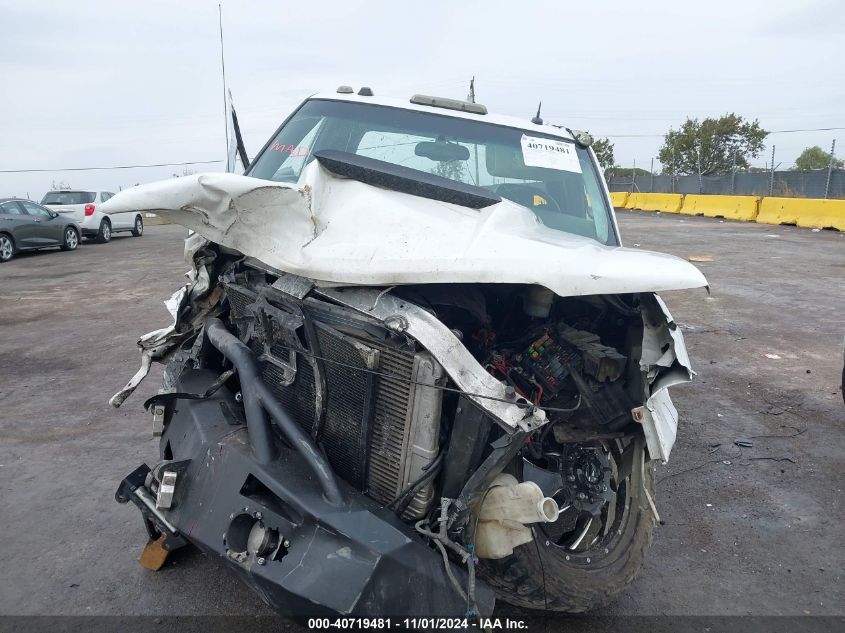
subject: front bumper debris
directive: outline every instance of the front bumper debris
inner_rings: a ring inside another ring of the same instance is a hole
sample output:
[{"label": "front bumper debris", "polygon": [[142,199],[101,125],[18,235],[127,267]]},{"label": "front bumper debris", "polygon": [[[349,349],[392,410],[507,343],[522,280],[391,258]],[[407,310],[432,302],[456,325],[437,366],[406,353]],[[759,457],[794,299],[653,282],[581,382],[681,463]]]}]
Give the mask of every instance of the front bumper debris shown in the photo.
[{"label": "front bumper debris", "polygon": [[[143,557],[154,564],[159,563],[161,551],[168,552],[189,542],[226,563],[271,606],[293,615],[421,615],[464,616],[468,608],[444,572],[444,561],[393,514],[350,486],[342,483],[344,502],[341,507],[328,501],[301,454],[273,437],[280,458],[261,465],[253,456],[246,426],[225,415],[225,410],[235,406],[234,396],[223,387],[208,398],[168,404],[168,422],[161,443],[164,466],[154,467],[141,466],[123,480],[115,498],[121,502],[131,501],[140,509],[151,540]],[[167,470],[178,471],[170,509],[158,509],[149,487],[156,474]],[[179,391],[202,394],[217,377],[210,371],[198,370],[186,373],[180,381]],[[481,581],[477,581],[475,596],[481,615],[490,615],[494,606],[494,592]],[[450,562],[452,574],[466,586],[466,570]]]}]

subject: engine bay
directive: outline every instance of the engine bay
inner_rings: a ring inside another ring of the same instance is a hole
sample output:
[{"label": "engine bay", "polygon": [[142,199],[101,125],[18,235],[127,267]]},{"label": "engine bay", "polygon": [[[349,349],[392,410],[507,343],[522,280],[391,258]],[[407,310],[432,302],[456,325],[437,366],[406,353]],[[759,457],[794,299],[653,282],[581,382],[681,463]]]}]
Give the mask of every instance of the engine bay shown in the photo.
[{"label": "engine bay", "polygon": [[[543,542],[549,556],[591,562],[610,552],[629,525],[633,499],[647,493],[643,437],[652,385],[682,368],[670,353],[671,331],[656,310],[659,299],[643,294],[560,297],[540,286],[521,284],[432,284],[391,287],[326,287],[211,246],[196,252],[204,271],[178,299],[175,328],[150,334],[149,350],[167,350],[163,389],[146,403],[161,434],[161,461],[151,469],[143,466],[125,480],[117,498],[136,502],[144,515],[151,538],[160,533],[165,548],[184,545],[178,524],[211,500],[205,492],[183,496],[216,458],[232,472],[212,471],[235,503],[248,502],[222,525],[212,520],[188,540],[214,551],[221,551],[252,580],[255,562],[282,579],[297,551],[336,546],[318,530],[307,537],[310,523],[345,531],[336,507],[362,507],[379,514],[379,530],[402,526],[423,543],[440,548],[448,573],[430,593],[457,591],[470,605],[488,600],[490,594],[475,593],[475,573],[489,580],[509,577],[498,565],[524,555],[523,544]],[[363,523],[344,535],[342,547],[366,548],[370,538]],[[390,557],[374,562],[368,574],[388,584]],[[435,572],[423,549],[402,561],[416,560],[430,580]],[[540,601],[541,586],[521,594]],[[643,356],[659,354],[658,364],[644,365]],[[157,513],[162,494],[168,514]],[[223,546],[213,538],[223,527]],[[287,488],[295,478],[300,492]],[[252,541],[271,544],[250,549]]]},{"label": "engine bay", "polygon": [[558,298],[538,286],[510,285],[466,286],[399,287],[394,292],[431,309],[453,331],[481,365],[493,376],[507,385],[510,393],[546,411],[551,424],[566,423],[578,428],[600,428],[618,430],[632,422],[630,409],[642,403],[644,391],[639,366],[639,342],[642,338],[642,319],[635,296],[597,296]]},{"label": "engine bay", "polygon": [[[380,503],[392,508],[406,521],[420,520],[433,511],[446,483],[440,475],[463,396],[440,362],[402,327],[381,322],[304,286],[295,291],[291,278],[246,261],[221,275],[223,317],[258,358],[262,379],[302,427],[325,452],[337,476]],[[503,387],[501,400],[513,402],[527,414],[541,411],[546,423],[527,434],[525,455],[541,464],[548,446],[621,437],[625,428],[635,424],[631,411],[643,401],[644,390],[634,342],[642,339],[642,321],[635,297],[597,296],[562,299],[535,285],[427,285],[380,289],[376,301],[383,301],[388,291],[398,301],[425,310],[455,336],[487,374]],[[506,427],[490,431],[487,442],[514,432]],[[459,475],[467,479],[485,455],[481,454]],[[174,381],[181,367],[169,369]]]}]

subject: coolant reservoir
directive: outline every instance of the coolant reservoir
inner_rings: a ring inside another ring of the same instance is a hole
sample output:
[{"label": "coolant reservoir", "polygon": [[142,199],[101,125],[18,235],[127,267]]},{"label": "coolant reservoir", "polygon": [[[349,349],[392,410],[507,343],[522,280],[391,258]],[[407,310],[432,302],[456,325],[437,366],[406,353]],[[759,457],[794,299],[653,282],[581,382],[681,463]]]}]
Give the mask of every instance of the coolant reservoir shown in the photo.
[{"label": "coolant reservoir", "polygon": [[504,558],[512,554],[514,547],[530,542],[533,538],[533,533],[527,524],[542,522],[553,522],[558,519],[559,511],[557,503],[552,499],[544,496],[538,485],[533,482],[518,482],[516,478],[508,474],[500,474],[493,482],[486,494],[479,510],[476,534],[475,552],[479,558],[496,559]]},{"label": "coolant reservoir", "polygon": [[536,483],[528,481],[519,483],[516,478],[508,474],[501,474],[495,480],[486,494],[479,512],[479,520],[484,521],[509,521],[525,524],[540,522],[553,522],[557,520],[559,512],[557,503],[552,499],[544,496],[542,491]]}]

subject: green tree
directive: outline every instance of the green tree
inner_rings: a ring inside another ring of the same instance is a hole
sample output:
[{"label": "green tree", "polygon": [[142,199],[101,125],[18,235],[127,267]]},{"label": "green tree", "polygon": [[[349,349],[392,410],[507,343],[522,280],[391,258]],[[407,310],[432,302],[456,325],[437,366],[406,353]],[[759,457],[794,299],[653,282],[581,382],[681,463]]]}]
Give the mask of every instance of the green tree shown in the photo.
[{"label": "green tree", "polygon": [[614,146],[606,137],[594,140],[592,147],[601,168],[606,172],[615,165]]},{"label": "green tree", "polygon": [[[830,153],[826,152],[819,146],[806,147],[795,162],[795,168],[801,170],[826,169],[830,164],[832,158]],[[836,158],[833,162],[834,167],[839,168],[843,168],[843,160]]]},{"label": "green tree", "polygon": [[465,181],[466,177],[465,163],[460,160],[453,160],[451,161],[439,161],[431,170],[432,174],[458,181]]},{"label": "green tree", "polygon": [[698,173],[699,152],[702,175],[730,172],[736,155],[736,168],[745,168],[749,166],[749,159],[755,158],[762,152],[768,132],[762,129],[757,120],[750,122],[731,112],[717,119],[707,118],[701,121],[688,118],[678,130],[669,129],[659,153],[659,159],[668,172],[679,174],[693,174]]}]

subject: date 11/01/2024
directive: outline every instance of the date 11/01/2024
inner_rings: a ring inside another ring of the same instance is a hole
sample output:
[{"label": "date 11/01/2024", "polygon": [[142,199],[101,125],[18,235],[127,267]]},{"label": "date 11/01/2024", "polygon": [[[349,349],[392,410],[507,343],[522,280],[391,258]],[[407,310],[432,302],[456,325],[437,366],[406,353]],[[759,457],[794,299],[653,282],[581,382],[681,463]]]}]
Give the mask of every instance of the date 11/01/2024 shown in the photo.
[{"label": "date 11/01/2024", "polygon": [[372,618],[312,618],[307,621],[308,628],[312,630],[343,629],[349,630],[368,629],[389,629],[393,628],[420,629],[464,630],[470,628],[502,630],[525,630],[529,627],[524,620],[507,618],[429,618],[422,617],[398,619],[384,618]]}]

